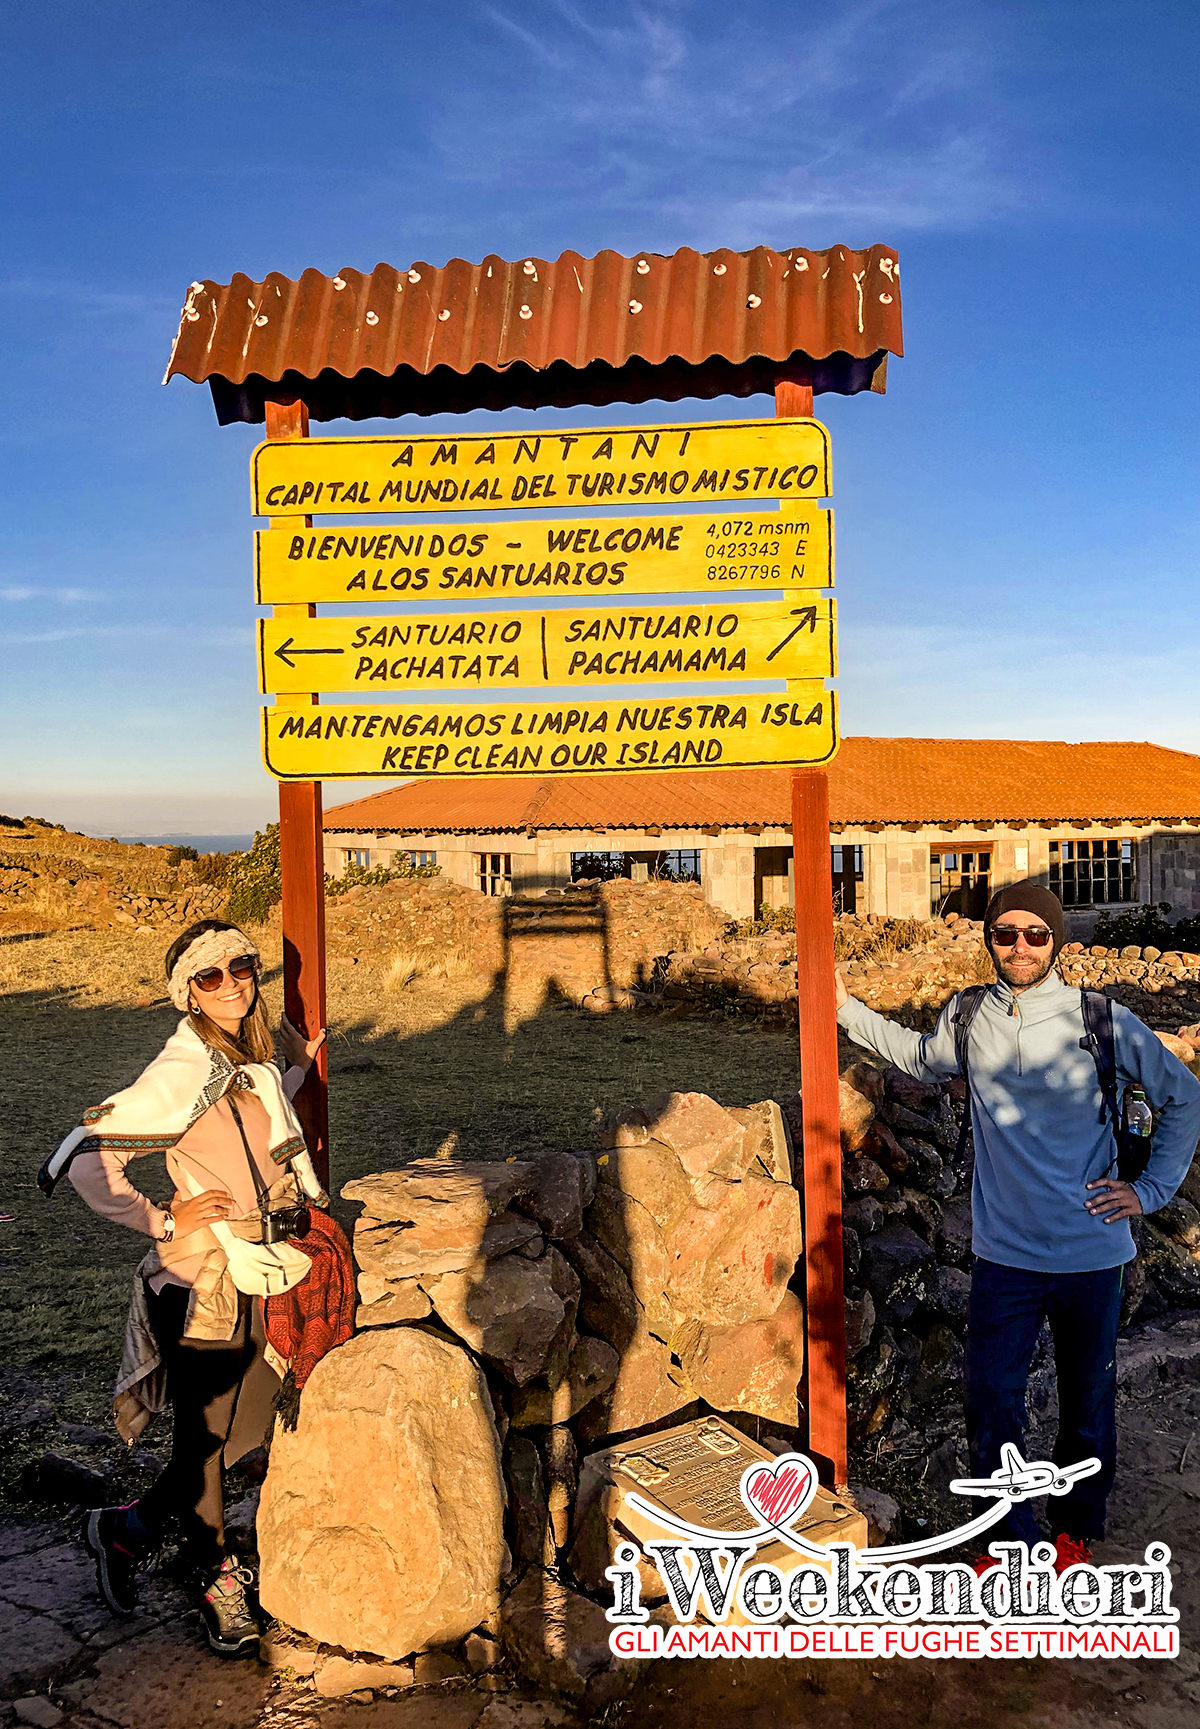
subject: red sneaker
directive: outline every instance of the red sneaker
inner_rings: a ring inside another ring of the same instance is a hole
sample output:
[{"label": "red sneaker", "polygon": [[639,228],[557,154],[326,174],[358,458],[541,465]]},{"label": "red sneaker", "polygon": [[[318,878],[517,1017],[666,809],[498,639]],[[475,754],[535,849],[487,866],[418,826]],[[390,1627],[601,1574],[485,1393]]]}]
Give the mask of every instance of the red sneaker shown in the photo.
[{"label": "red sneaker", "polygon": [[1072,1566],[1089,1563],[1092,1559],[1092,1552],[1086,1541],[1073,1538],[1064,1533],[1060,1533],[1055,1540],[1056,1557],[1055,1562],[1055,1571],[1059,1576]]}]

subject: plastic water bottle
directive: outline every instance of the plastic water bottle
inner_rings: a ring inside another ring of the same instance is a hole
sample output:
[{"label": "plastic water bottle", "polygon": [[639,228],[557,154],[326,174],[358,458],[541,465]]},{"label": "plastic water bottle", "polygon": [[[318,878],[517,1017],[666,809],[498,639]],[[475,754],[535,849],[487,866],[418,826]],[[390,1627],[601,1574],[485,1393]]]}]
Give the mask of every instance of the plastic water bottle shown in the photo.
[{"label": "plastic water bottle", "polygon": [[1153,1131],[1153,1114],[1143,1090],[1140,1086],[1132,1085],[1127,1089],[1125,1104],[1125,1124],[1129,1134],[1141,1138],[1150,1138]]}]

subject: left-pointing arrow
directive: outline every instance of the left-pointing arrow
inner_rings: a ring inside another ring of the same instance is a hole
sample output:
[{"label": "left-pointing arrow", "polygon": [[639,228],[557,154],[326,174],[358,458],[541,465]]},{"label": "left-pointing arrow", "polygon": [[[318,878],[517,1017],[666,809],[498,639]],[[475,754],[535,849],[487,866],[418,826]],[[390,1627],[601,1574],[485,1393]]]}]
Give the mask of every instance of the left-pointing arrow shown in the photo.
[{"label": "left-pointing arrow", "polygon": [[294,668],[294,660],[290,657],[296,655],[325,655],[329,654],[340,655],[346,651],[340,648],[314,648],[304,649],[296,647],[293,639],[289,637],[286,642],[282,643],[273,651],[275,656],[281,659],[288,668]]}]

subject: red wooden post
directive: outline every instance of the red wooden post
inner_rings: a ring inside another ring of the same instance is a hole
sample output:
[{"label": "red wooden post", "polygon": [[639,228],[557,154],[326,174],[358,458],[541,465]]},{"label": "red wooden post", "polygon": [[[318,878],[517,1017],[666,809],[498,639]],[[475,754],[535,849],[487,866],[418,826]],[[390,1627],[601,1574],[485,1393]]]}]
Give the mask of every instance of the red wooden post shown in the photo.
[{"label": "red wooden post", "polygon": [[[804,1394],[808,1417],[808,1447],[826,1479],[844,1486],[847,1476],[842,1198],[828,781],[824,769],[795,769],[792,773],[792,831],[803,1136],[802,1188],[806,1282],[806,1340]],[[775,395],[777,417],[812,417],[813,395],[810,376],[796,371],[777,380]]]},{"label": "red wooden post", "polygon": [[[319,782],[279,782],[279,792],[285,1011],[290,1021],[308,1037],[326,1024],[326,972],[322,790]],[[316,1170],[323,1185],[329,1186],[327,1047],[323,1045],[294,1102]],[[303,402],[266,402],[266,432],[268,439],[294,439],[308,436],[308,412]],[[315,616],[314,605],[276,605],[274,614]],[[272,527],[312,526],[310,517],[272,519]],[[307,706],[317,703],[316,692],[309,697],[276,697],[280,704]]]}]

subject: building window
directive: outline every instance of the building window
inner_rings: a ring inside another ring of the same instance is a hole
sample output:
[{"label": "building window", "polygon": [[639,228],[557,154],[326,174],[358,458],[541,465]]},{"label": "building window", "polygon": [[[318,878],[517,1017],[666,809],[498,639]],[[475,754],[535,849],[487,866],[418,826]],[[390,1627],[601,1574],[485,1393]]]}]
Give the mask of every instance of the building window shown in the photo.
[{"label": "building window", "polygon": [[990,895],[990,851],[959,851],[930,850],[930,903],[932,916],[941,916],[951,911],[965,917],[976,919],[983,917]]},{"label": "building window", "polygon": [[649,874],[657,879],[685,883],[701,883],[701,853],[699,849],[676,849],[660,853]]},{"label": "building window", "polygon": [[1051,841],[1049,845],[1049,886],[1059,897],[1064,907],[1082,907],[1136,901],[1136,843],[1131,839]]},{"label": "building window", "polygon": [[571,857],[571,881],[590,879],[608,880],[630,875],[631,865],[627,854],[622,851],[589,852],[572,852]]},{"label": "building window", "polygon": [[364,868],[370,868],[371,858],[370,850],[365,848],[344,849],[343,856],[345,867],[358,866]]},{"label": "building window", "polygon": [[475,854],[477,885],[483,894],[491,896],[509,896],[512,891],[511,855],[498,853]]},{"label": "building window", "polygon": [[863,853],[861,845],[847,846],[838,844],[831,847],[831,869],[833,892],[833,903],[835,915],[839,913],[854,913],[857,909],[857,885],[863,881]]},{"label": "building window", "polygon": [[410,864],[415,868],[437,866],[437,854],[433,851],[410,851],[406,854]]}]

